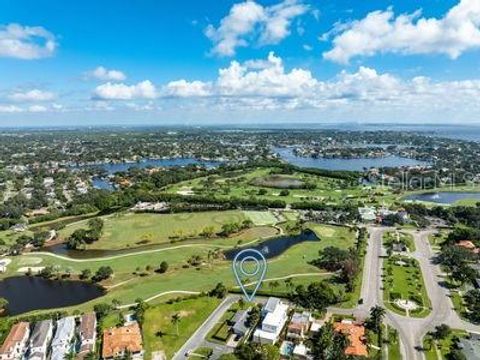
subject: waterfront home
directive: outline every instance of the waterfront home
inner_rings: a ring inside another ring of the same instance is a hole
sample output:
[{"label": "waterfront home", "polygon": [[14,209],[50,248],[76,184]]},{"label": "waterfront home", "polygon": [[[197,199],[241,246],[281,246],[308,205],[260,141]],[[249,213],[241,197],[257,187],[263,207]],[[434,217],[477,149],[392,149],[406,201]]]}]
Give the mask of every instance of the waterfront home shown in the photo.
[{"label": "waterfront home", "polygon": [[95,344],[97,335],[96,330],[97,322],[95,313],[89,313],[81,316],[80,323],[79,333],[80,339],[81,344],[80,345],[79,357],[83,358],[85,356],[89,353],[95,351]]},{"label": "waterfront home", "polygon": [[141,331],[139,326],[136,322],[129,325],[121,327],[108,329],[103,332],[103,340],[102,359],[113,359],[123,357],[127,351],[131,354],[133,359],[143,359],[143,347]]},{"label": "waterfront home", "polygon": [[261,323],[261,327],[256,329],[253,335],[253,341],[264,344],[275,344],[278,340],[279,336],[287,321],[288,317],[288,305],[283,303],[278,298],[270,298],[262,310],[262,314],[266,314]]},{"label": "waterfront home", "polygon": [[365,327],[361,324],[348,320],[344,320],[340,322],[334,323],[334,330],[348,336],[349,344],[345,350],[345,355],[358,356],[368,356],[368,352],[366,344],[365,331]]},{"label": "waterfront home", "polygon": [[30,333],[29,323],[25,322],[21,322],[14,325],[11,329],[4,342],[0,348],[0,360],[18,360],[22,359],[28,347],[28,341]]},{"label": "waterfront home", "polygon": [[75,334],[75,321],[74,317],[66,317],[57,321],[57,328],[53,339],[51,345],[51,360],[64,360],[65,356],[71,351],[72,347],[72,341]]},{"label": "waterfront home", "polygon": [[45,320],[36,323],[32,332],[31,339],[30,337],[29,355],[28,360],[46,360],[47,356],[48,346],[52,337],[53,331],[53,325],[52,320]]}]

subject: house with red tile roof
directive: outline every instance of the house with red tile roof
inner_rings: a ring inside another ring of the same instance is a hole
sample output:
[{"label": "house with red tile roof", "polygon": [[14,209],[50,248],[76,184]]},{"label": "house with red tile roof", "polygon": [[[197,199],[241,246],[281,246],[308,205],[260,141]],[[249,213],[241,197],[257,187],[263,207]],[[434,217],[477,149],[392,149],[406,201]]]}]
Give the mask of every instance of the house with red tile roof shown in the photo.
[{"label": "house with red tile roof", "polygon": [[103,338],[102,359],[112,359],[124,356],[126,352],[130,352],[130,353],[134,359],[143,359],[143,347],[141,331],[138,323],[134,322],[126,326],[108,329],[103,332]]},{"label": "house with red tile roof", "polygon": [[349,346],[345,350],[345,355],[360,356],[368,356],[368,350],[365,341],[365,327],[361,324],[356,323],[351,321],[344,320],[341,322],[334,323],[334,330],[343,334],[347,336],[349,341]]},{"label": "house with red tile roof", "polygon": [[22,359],[25,353],[28,348],[28,341],[30,334],[30,328],[29,323],[25,322],[19,322],[12,327],[9,333],[4,342],[0,348],[0,360],[18,360]]}]

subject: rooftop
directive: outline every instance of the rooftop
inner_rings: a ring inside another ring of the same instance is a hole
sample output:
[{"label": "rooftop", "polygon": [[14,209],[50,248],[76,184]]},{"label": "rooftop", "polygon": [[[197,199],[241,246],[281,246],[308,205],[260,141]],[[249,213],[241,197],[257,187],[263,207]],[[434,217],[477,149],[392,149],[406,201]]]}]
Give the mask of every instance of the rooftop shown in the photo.
[{"label": "rooftop", "polygon": [[37,322],[35,325],[30,341],[32,347],[39,347],[44,346],[47,340],[49,331],[52,329],[52,320],[42,320],[44,321]]},{"label": "rooftop", "polygon": [[348,336],[350,342],[349,346],[345,350],[345,354],[355,356],[368,356],[367,347],[364,342],[365,334],[365,326],[353,322],[347,321],[342,321],[334,324],[335,331],[340,332]]},{"label": "rooftop", "polygon": [[81,316],[80,331],[80,332],[82,339],[92,339],[95,337],[96,329],[95,330],[96,324],[96,318],[95,313],[88,313]]},{"label": "rooftop", "polygon": [[3,344],[0,348],[0,354],[6,353],[10,351],[16,344],[22,341],[25,337],[29,330],[29,323],[25,322],[21,322],[14,325],[13,326]]},{"label": "rooftop", "polygon": [[116,357],[120,354],[127,350],[133,353],[137,353],[143,351],[141,331],[138,323],[133,323],[129,325],[117,328],[112,328],[105,331],[103,335],[103,341],[102,358],[108,358]]},{"label": "rooftop", "polygon": [[54,339],[52,341],[52,346],[62,345],[64,342],[69,342],[74,333],[75,327],[75,318],[71,316],[58,320],[57,325],[57,329],[55,333]]}]

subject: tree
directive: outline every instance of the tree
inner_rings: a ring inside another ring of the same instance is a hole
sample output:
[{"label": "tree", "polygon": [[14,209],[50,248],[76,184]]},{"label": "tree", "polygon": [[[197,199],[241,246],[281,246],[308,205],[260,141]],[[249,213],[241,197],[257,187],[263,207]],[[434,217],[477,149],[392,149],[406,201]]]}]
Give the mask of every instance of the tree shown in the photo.
[{"label": "tree", "polygon": [[92,273],[90,269],[84,269],[83,271],[82,269],[80,276],[79,276],[81,280],[86,280],[90,278]]},{"label": "tree", "polygon": [[179,333],[179,329],[178,327],[181,320],[181,317],[179,313],[176,313],[171,316],[171,323],[176,326],[176,334],[178,337]]},{"label": "tree", "polygon": [[335,304],[339,300],[333,289],[327,282],[323,281],[324,282],[316,282],[309,284],[307,288],[302,285],[297,286],[290,296],[291,300],[296,304],[307,309],[322,311],[328,306]]},{"label": "tree", "polygon": [[435,327],[435,331],[432,334],[433,338],[438,341],[438,340],[442,340],[447,338],[451,333],[451,329],[448,325],[444,324],[442,324]]},{"label": "tree", "polygon": [[1,310],[5,310],[7,307],[9,303],[7,299],[2,297],[0,297],[0,313],[2,312]]},{"label": "tree", "polygon": [[260,320],[261,316],[261,311],[259,307],[255,306],[249,311],[246,321],[246,325],[249,327],[252,327],[256,325]]},{"label": "tree", "polygon": [[212,297],[223,298],[225,297],[227,293],[227,288],[222,284],[224,283],[217,283],[217,284],[214,289],[211,290],[208,295]]},{"label": "tree", "polygon": [[211,226],[208,226],[204,227],[200,234],[200,235],[205,237],[210,238],[215,234],[215,227],[210,225]]},{"label": "tree", "polygon": [[386,313],[385,309],[380,306],[376,305],[370,309],[370,316],[367,322],[368,327],[375,333],[377,334],[378,338],[378,346],[381,347],[383,342],[383,319]]},{"label": "tree", "polygon": [[471,321],[476,322],[480,322],[480,290],[478,289],[474,289],[467,291],[467,292],[464,297],[466,305],[469,311],[468,315]]},{"label": "tree", "polygon": [[112,308],[112,307],[110,304],[106,303],[101,303],[94,305],[94,310],[98,318],[100,319],[107,315],[107,314],[111,312]]},{"label": "tree", "polygon": [[167,262],[166,261],[162,261],[160,264],[159,268],[157,270],[158,273],[165,273],[168,269],[169,266]]},{"label": "tree", "polygon": [[312,337],[312,346],[311,351],[314,359],[323,360],[342,360],[346,359],[345,350],[349,344],[347,337],[343,334],[335,331],[332,323],[328,322]]},{"label": "tree", "polygon": [[99,281],[105,280],[109,278],[113,275],[113,269],[109,266],[101,266],[96,272],[92,279],[95,282],[101,282]]}]

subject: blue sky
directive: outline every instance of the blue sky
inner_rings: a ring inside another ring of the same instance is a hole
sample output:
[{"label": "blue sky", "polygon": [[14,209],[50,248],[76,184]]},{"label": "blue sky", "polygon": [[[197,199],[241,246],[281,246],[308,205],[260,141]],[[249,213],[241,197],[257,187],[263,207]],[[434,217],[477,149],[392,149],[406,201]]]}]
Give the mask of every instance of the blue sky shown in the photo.
[{"label": "blue sky", "polygon": [[296,0],[270,1],[162,1],[86,0],[68,3],[58,0],[3,0],[0,4],[0,125],[170,124],[274,122],[328,122],[351,121],[368,122],[467,123],[478,122],[480,86],[480,2],[476,0],[366,1],[341,0],[311,1]]}]

